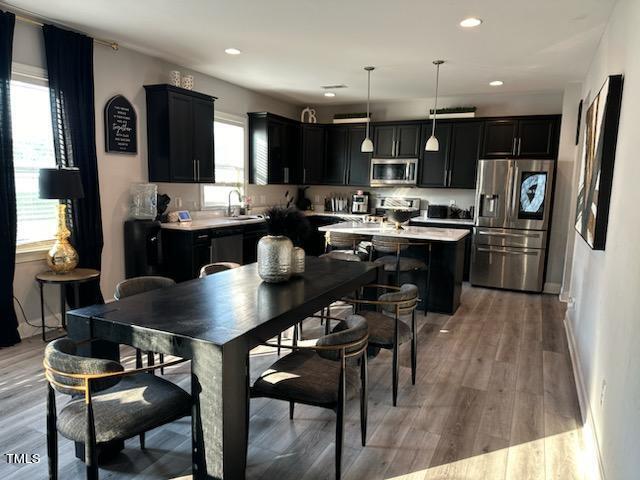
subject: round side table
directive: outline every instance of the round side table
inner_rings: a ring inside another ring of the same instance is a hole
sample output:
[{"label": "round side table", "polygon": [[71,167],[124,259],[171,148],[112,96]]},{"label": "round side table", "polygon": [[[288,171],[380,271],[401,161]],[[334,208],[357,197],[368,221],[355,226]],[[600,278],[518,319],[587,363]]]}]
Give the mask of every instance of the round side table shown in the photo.
[{"label": "round side table", "polygon": [[97,270],[85,268],[77,268],[70,272],[62,274],[57,274],[51,271],[47,271],[37,274],[35,278],[39,285],[40,291],[41,322],[42,324],[42,340],[47,342],[44,307],[44,284],[57,284],[60,288],[60,303],[62,328],[66,330],[66,285],[73,285],[74,289],[75,302],[79,301],[79,285],[91,281],[99,281],[101,273]]}]

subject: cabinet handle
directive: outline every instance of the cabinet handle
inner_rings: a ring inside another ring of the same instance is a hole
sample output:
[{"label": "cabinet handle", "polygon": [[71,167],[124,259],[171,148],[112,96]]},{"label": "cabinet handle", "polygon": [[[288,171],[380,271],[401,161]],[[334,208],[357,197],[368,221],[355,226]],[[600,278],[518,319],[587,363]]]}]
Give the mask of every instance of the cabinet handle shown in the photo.
[{"label": "cabinet handle", "polygon": [[306,168],[303,168],[303,184],[306,184]]},{"label": "cabinet handle", "polygon": [[519,157],[521,153],[521,137],[519,137],[518,139],[518,143],[517,154]]},{"label": "cabinet handle", "polygon": [[289,183],[289,169],[290,168],[286,167],[284,169],[284,183]]},{"label": "cabinet handle", "polygon": [[199,235],[198,234],[197,239],[204,239],[208,238],[208,235],[206,234],[201,234],[203,235]]},{"label": "cabinet handle", "polygon": [[194,159],[192,160],[193,166],[193,180],[196,181],[197,181],[196,163],[196,160]]},{"label": "cabinet handle", "polygon": [[399,146],[399,140],[395,140],[394,143],[394,149],[393,156],[396,157],[398,156]]},{"label": "cabinet handle", "polygon": [[512,146],[512,154],[515,156],[517,153],[517,138],[514,137],[513,139]]},{"label": "cabinet handle", "polygon": [[201,177],[200,174],[200,160],[196,160],[197,164],[197,176],[199,182]]}]

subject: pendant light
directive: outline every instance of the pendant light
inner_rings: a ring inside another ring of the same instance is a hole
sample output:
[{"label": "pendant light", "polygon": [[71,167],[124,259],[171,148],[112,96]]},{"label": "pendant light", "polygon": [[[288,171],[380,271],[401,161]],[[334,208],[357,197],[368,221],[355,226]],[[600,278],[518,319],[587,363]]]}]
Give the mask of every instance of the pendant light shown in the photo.
[{"label": "pendant light", "polygon": [[436,60],[432,62],[436,67],[437,70],[436,75],[436,82],[435,99],[433,112],[432,127],[432,133],[425,146],[425,151],[439,151],[439,142],[435,135],[435,130],[437,111],[438,90],[439,84],[439,73],[440,65],[446,62],[443,60]]},{"label": "pendant light", "polygon": [[361,145],[361,152],[366,153],[372,153],[374,150],[374,146],[369,134],[370,130],[370,81],[371,71],[373,71],[375,67],[371,66],[363,67],[366,72],[367,70],[368,80],[367,103],[367,117],[366,132],[366,136]]}]

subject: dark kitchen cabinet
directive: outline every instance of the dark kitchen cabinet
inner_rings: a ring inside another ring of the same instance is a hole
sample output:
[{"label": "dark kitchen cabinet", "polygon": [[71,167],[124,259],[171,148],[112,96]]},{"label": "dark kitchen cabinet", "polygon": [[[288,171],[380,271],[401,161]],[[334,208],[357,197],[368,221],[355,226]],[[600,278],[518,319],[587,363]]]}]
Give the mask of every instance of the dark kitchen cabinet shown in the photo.
[{"label": "dark kitchen cabinet", "polygon": [[348,128],[348,155],[349,159],[348,178],[348,185],[353,186],[361,186],[365,187],[370,185],[370,166],[371,154],[361,152],[361,145],[366,136],[366,126],[352,126]]},{"label": "dark kitchen cabinet", "polygon": [[149,182],[196,183],[214,183],[214,139],[213,126],[215,97],[163,84],[146,86],[148,154]]},{"label": "dark kitchen cabinet", "polygon": [[[452,123],[436,123],[436,128],[435,135],[439,142],[439,149],[437,152],[423,151],[421,157],[420,164],[418,185],[424,187],[443,187],[447,186],[448,176],[448,165],[451,139]],[[426,143],[432,132],[432,126],[424,124],[422,135],[422,143]]]},{"label": "dark kitchen cabinet", "polygon": [[557,154],[559,123],[557,116],[544,116],[540,117],[526,117],[485,121],[485,127],[482,154],[482,158],[555,158]]},{"label": "dark kitchen cabinet", "polygon": [[[479,157],[483,127],[483,122],[444,122],[436,123],[436,134],[440,147],[438,152],[423,152],[421,157],[420,166],[419,186],[428,187],[441,187],[467,189],[475,189],[477,164]],[[422,135],[422,143],[426,143],[427,138],[431,135],[431,126],[425,124]]]},{"label": "dark kitchen cabinet", "polygon": [[323,183],[324,175],[325,160],[326,138],[324,125],[305,125],[303,124],[301,128],[302,156],[302,165],[301,183],[307,185],[317,185]]},{"label": "dark kitchen cabinet", "polygon": [[326,153],[325,166],[324,183],[331,185],[343,185],[347,183],[348,155],[348,149],[349,131],[347,127],[341,126],[336,127],[332,126],[326,129]]},{"label": "dark kitchen cabinet", "polygon": [[394,124],[377,124],[373,126],[374,158],[418,158],[421,128],[421,123],[396,123]]},{"label": "dark kitchen cabinet", "polygon": [[478,160],[479,160],[484,126],[483,122],[480,121],[476,122],[465,122],[453,124],[451,142],[451,147],[449,155],[447,186],[451,188],[470,189],[475,189],[476,185],[476,176]]},{"label": "dark kitchen cabinet", "polygon": [[265,112],[249,113],[249,183],[261,185],[272,184],[295,184],[299,183],[300,149],[300,126],[299,122]]}]

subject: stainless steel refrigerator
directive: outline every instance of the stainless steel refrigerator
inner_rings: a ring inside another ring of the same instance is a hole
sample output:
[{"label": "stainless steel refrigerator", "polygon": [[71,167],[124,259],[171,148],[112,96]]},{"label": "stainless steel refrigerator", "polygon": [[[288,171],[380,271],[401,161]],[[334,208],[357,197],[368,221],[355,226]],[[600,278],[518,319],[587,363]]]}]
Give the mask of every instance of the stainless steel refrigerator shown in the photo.
[{"label": "stainless steel refrigerator", "polygon": [[473,285],[537,292],[542,291],[546,258],[547,237],[552,206],[551,204],[555,161],[549,160],[501,159],[501,160],[479,160],[476,192],[475,223],[473,239],[470,280]]}]

